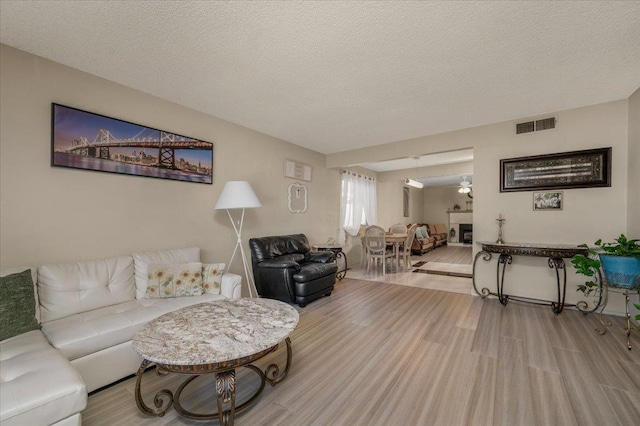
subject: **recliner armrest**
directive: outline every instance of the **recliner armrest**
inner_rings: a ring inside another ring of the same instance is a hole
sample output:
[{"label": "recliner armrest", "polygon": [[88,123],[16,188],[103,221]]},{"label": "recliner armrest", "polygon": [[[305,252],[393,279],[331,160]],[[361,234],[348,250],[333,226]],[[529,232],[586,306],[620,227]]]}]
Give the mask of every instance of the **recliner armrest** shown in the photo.
[{"label": "recliner armrest", "polygon": [[258,265],[259,268],[280,269],[286,268],[299,269],[300,267],[299,263],[292,260],[280,259],[274,259],[261,262]]},{"label": "recliner armrest", "polygon": [[308,252],[305,257],[305,262],[323,263],[327,263],[335,261],[335,254],[331,251],[321,251],[319,252]]}]

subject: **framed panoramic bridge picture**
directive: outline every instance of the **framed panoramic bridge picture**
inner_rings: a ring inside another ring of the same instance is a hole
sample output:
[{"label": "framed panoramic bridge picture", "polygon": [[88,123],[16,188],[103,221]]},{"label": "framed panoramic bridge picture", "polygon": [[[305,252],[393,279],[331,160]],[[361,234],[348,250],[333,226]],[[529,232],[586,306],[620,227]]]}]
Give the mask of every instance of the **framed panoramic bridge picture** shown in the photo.
[{"label": "framed panoramic bridge picture", "polygon": [[211,184],[213,180],[213,143],[207,142],[192,138],[53,103],[52,108],[52,141],[51,162],[52,166],[72,168],[201,183]]}]

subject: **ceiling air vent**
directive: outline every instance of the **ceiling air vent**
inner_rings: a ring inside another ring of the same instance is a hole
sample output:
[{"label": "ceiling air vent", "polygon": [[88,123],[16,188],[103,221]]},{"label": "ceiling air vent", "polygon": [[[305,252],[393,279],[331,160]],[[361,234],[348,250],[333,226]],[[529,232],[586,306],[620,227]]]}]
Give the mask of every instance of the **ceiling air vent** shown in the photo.
[{"label": "ceiling air vent", "polygon": [[533,132],[535,131],[535,125],[534,121],[532,121],[528,122],[520,123],[516,124],[516,134],[519,134]]},{"label": "ceiling air vent", "polygon": [[541,130],[554,129],[556,126],[556,117],[550,117],[533,121],[529,121],[516,124],[516,134],[520,134],[541,131]]}]

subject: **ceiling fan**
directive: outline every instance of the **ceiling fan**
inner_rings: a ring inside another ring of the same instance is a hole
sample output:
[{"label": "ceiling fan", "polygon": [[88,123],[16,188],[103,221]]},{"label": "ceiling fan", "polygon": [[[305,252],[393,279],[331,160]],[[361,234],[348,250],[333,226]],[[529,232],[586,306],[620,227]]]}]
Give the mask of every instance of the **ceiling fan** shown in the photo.
[{"label": "ceiling fan", "polygon": [[472,198],[471,192],[472,190],[472,184],[466,180],[466,176],[463,176],[463,180],[460,183],[460,187],[458,190],[459,193],[464,194],[468,194],[469,197]]}]

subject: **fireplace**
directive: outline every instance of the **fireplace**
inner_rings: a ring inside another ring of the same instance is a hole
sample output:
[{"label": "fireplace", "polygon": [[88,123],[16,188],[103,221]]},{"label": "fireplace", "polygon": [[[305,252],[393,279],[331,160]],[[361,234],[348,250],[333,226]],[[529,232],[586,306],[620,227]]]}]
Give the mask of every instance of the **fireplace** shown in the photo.
[{"label": "fireplace", "polygon": [[473,241],[473,225],[471,224],[459,224],[459,240],[466,244],[471,244]]}]

